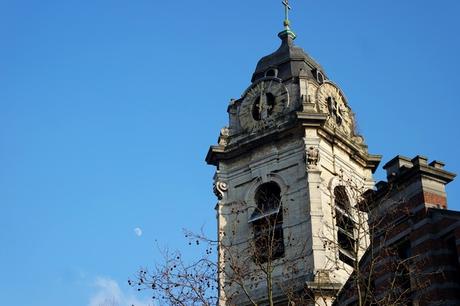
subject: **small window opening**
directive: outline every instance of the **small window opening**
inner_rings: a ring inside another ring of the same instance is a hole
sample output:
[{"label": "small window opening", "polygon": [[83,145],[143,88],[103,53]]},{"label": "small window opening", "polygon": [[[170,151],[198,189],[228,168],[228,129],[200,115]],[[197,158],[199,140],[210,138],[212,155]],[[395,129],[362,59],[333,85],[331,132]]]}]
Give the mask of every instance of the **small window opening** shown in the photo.
[{"label": "small window opening", "polygon": [[277,70],[275,69],[270,69],[266,71],[265,76],[266,77],[276,77],[277,75]]},{"label": "small window opening", "polygon": [[349,265],[354,266],[355,261],[356,257],[356,241],[354,233],[355,226],[354,222],[349,215],[350,207],[350,202],[348,197],[344,186],[338,186],[334,189],[334,193],[336,212],[337,240],[339,251],[339,259]]},{"label": "small window opening", "polygon": [[254,238],[254,260],[259,263],[262,263],[280,258],[284,256],[283,220],[283,216],[281,206],[281,191],[279,186],[274,181],[260,186],[256,193],[255,198],[256,208],[249,221],[253,224]]},{"label": "small window opening", "polygon": [[319,71],[317,71],[317,80],[321,85],[324,81],[324,77],[323,74]]},{"label": "small window opening", "polygon": [[322,72],[315,68],[312,72],[314,77],[315,77],[318,83],[321,84],[324,82],[325,78]]}]

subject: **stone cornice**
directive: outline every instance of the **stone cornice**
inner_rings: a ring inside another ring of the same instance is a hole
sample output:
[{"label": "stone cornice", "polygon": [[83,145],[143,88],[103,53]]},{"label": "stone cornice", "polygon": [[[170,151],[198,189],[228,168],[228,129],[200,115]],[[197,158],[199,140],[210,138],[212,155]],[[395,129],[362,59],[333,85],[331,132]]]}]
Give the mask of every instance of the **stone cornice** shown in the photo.
[{"label": "stone cornice", "polygon": [[344,135],[333,131],[325,125],[327,114],[317,113],[295,112],[296,120],[290,124],[286,124],[272,129],[259,134],[250,135],[235,143],[231,143],[226,146],[220,145],[211,146],[206,157],[206,163],[217,166],[219,161],[233,158],[248,152],[252,149],[263,144],[283,139],[287,136],[297,133],[302,133],[301,127],[318,127],[319,135],[331,143],[339,145],[350,154],[351,158],[364,167],[370,169],[373,173],[379,164],[381,159],[381,155],[372,155],[367,153],[367,146],[355,144]]},{"label": "stone cornice", "polygon": [[292,126],[287,126],[275,128],[263,134],[250,136],[236,143],[231,143],[226,146],[219,145],[211,146],[208,152],[205,160],[208,164],[217,166],[219,161],[224,160],[228,160],[246,153],[250,151],[254,148],[270,142],[277,141],[284,139],[288,136],[297,133],[300,135],[301,131],[298,126],[294,125],[290,125]]}]

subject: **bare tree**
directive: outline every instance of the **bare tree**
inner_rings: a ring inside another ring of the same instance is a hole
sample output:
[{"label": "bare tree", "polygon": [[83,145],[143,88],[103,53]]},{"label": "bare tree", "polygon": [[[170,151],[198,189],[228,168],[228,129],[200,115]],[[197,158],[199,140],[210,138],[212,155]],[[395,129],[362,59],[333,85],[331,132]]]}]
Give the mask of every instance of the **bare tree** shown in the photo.
[{"label": "bare tree", "polygon": [[[135,278],[129,281],[129,285],[134,287],[139,291],[150,290],[155,300],[160,300],[162,304],[173,305],[214,305],[218,303],[227,305],[242,304],[258,305],[262,304],[275,305],[274,291],[281,292],[291,301],[299,298],[304,288],[304,281],[298,266],[304,259],[306,246],[304,242],[295,240],[289,232],[283,232],[283,215],[287,214],[288,210],[282,207],[279,192],[271,192],[269,186],[265,189],[261,189],[258,194],[260,206],[250,207],[241,203],[235,203],[229,212],[235,216],[251,214],[249,237],[240,241],[236,224],[241,221],[237,218],[232,218],[234,224],[227,224],[225,229],[221,227],[218,232],[219,240],[211,239],[202,233],[198,234],[186,230],[185,235],[191,245],[202,247],[204,254],[194,262],[187,264],[179,251],[162,250],[162,261],[152,269],[143,268],[139,270]],[[298,250],[289,257],[285,256],[285,247],[294,248]],[[274,270],[280,270],[282,277],[275,277]]]},{"label": "bare tree", "polygon": [[[219,228],[217,240],[188,231],[184,234],[190,240],[189,244],[203,247],[204,255],[188,265],[179,252],[162,251],[163,261],[152,270],[141,269],[133,280],[128,283],[139,290],[149,290],[157,300],[166,305],[276,305],[280,294],[284,296],[283,305],[327,305],[334,299],[336,305],[401,305],[411,301],[411,292],[423,289],[426,284],[417,282],[417,276],[421,273],[419,267],[423,259],[411,254],[405,241],[393,241],[396,232],[400,231],[400,222],[410,215],[410,210],[388,198],[384,207],[375,207],[373,198],[369,196],[372,192],[351,179],[344,179],[341,175],[339,185],[333,190],[331,205],[333,223],[327,224],[319,231],[328,255],[326,266],[316,274],[314,287],[309,284],[302,265],[307,255],[307,245],[283,229],[283,219],[289,212],[283,205],[278,192],[269,186],[256,195],[258,205],[250,207],[244,203],[233,203],[226,212],[236,217],[224,227]],[[345,287],[339,292],[337,287],[330,286],[335,282],[329,278],[338,270],[345,271],[348,277]],[[250,215],[250,231],[241,236],[238,232],[239,215]],[[376,286],[375,280],[390,270],[384,285]],[[287,257],[285,253],[288,248],[295,251]]]},{"label": "bare tree", "polygon": [[[169,250],[160,250],[162,255],[162,261],[151,270],[145,268],[141,268],[133,280],[128,280],[128,284],[140,291],[148,290],[152,295],[152,299],[163,305],[215,305],[217,301],[217,266],[213,254],[214,244],[210,243],[206,248],[204,255],[188,265],[179,251],[170,252]],[[203,241],[196,239],[195,242],[198,246]]]}]

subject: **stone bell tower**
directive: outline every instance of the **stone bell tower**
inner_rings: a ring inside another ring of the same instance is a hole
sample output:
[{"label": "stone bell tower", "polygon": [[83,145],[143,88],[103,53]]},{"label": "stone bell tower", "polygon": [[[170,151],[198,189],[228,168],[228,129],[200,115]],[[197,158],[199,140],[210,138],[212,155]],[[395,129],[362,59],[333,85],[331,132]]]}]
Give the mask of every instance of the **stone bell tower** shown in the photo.
[{"label": "stone bell tower", "polygon": [[380,162],[380,156],[369,154],[363,138],[356,133],[353,113],[345,96],[338,86],[328,79],[322,67],[293,42],[296,36],[290,28],[287,14],[289,7],[285,1],[286,10],[285,29],[278,34],[282,44],[275,52],[260,59],[252,76],[250,85],[237,100],[231,100],[228,106],[229,124],[221,130],[217,145],[211,146],[206,158],[207,163],[216,166],[214,190],[218,199],[217,210],[219,249],[219,296],[221,305],[274,304],[284,305],[295,297],[330,305],[329,296],[341,287],[351,273],[358,247],[365,238],[357,236],[353,217],[344,207],[357,205],[356,185],[364,190],[374,186],[372,174]]}]

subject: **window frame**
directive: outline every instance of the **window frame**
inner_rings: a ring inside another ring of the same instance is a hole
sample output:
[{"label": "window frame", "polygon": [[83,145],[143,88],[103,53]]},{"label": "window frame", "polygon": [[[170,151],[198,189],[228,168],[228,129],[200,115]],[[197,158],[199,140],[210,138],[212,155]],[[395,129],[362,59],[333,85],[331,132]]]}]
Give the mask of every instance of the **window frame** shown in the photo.
[{"label": "window frame", "polygon": [[[281,194],[281,188],[275,181],[269,181],[258,186],[254,194],[254,203],[255,208],[248,220],[248,223],[252,226],[254,247],[255,249],[254,256],[254,260],[260,263],[264,263],[269,260],[273,261],[284,257],[285,251],[283,224],[283,216]],[[270,194],[268,198],[270,202],[273,194],[277,204],[270,203],[264,202],[260,192],[269,192]],[[274,241],[274,246],[270,246],[272,238]],[[266,229],[262,228],[266,225]]]}]

